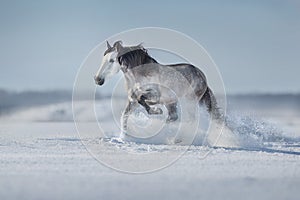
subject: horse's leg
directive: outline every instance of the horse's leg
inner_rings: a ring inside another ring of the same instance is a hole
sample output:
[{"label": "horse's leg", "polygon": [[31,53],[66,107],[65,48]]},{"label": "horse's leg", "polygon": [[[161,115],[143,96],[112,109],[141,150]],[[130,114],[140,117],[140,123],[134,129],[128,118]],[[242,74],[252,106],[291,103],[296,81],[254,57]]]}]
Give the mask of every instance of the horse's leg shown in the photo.
[{"label": "horse's leg", "polygon": [[214,95],[210,89],[211,88],[207,88],[207,89],[203,95],[199,103],[202,104],[204,104],[207,108],[208,112],[209,112],[213,119],[222,120],[222,114],[221,114],[217,104],[217,102]]},{"label": "horse's leg", "polygon": [[146,102],[147,98],[147,94],[145,95],[141,95],[139,99],[138,98],[138,103],[144,107],[149,115],[157,114],[161,114],[163,113],[162,109],[158,108],[154,108],[156,109],[150,107]]},{"label": "horse's leg", "polygon": [[126,132],[127,130],[127,124],[129,116],[129,115],[133,109],[136,105],[138,103],[130,101],[127,104],[127,105],[122,115],[121,122],[121,124],[122,132]]},{"label": "horse's leg", "polygon": [[172,122],[177,120],[178,119],[177,106],[177,102],[174,103],[168,104],[167,103],[166,107],[168,111],[168,115],[167,122]]}]

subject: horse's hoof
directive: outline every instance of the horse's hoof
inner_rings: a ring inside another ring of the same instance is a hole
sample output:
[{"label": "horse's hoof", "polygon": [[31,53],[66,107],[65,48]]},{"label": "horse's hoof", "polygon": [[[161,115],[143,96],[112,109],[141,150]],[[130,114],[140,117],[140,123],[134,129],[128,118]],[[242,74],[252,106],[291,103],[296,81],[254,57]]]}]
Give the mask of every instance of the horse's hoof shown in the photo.
[{"label": "horse's hoof", "polygon": [[183,142],[182,139],[177,139],[173,142],[176,144],[182,143]]},{"label": "horse's hoof", "polygon": [[151,108],[148,113],[152,115],[154,115],[163,114],[163,110],[160,108]]},{"label": "horse's hoof", "polygon": [[167,120],[165,121],[168,123],[176,121],[178,118],[177,114],[176,116],[168,116]]}]

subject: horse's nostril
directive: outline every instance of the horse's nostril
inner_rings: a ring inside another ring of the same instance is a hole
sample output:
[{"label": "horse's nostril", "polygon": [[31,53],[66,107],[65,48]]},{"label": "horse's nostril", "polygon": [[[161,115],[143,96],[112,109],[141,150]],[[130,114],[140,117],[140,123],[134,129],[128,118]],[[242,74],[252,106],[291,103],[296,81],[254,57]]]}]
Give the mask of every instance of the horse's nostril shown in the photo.
[{"label": "horse's nostril", "polygon": [[104,80],[106,79],[101,79],[97,82],[99,86],[100,85],[103,85],[104,84]]},{"label": "horse's nostril", "polygon": [[100,76],[95,76],[94,79],[96,84],[101,85],[104,83],[104,78],[98,77]]}]

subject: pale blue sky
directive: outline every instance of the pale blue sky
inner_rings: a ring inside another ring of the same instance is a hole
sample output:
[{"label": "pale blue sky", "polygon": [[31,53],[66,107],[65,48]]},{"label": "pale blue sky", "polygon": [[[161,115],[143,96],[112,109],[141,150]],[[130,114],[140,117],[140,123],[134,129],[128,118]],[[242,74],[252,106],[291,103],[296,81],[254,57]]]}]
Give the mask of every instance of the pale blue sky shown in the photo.
[{"label": "pale blue sky", "polygon": [[300,37],[300,1],[276,0],[263,1],[259,0],[245,1],[142,1],[43,1],[29,1],[1,1],[0,8],[0,88],[16,90],[35,89],[41,90],[48,89],[72,89],[75,76],[78,68],[91,49],[111,35],[128,29],[147,26],[155,26],[169,28],[185,33],[199,42],[210,54],[220,69],[228,93],[279,92],[300,92]]}]

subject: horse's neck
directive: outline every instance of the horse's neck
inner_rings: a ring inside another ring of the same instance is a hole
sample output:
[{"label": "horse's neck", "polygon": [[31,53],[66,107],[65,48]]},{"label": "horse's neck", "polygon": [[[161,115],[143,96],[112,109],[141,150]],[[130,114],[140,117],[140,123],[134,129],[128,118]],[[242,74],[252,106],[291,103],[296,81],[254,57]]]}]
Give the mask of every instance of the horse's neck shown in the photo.
[{"label": "horse's neck", "polygon": [[134,87],[135,82],[136,84],[136,79],[134,73],[133,74],[132,70],[129,70],[124,73],[124,74],[127,90],[128,90]]}]

